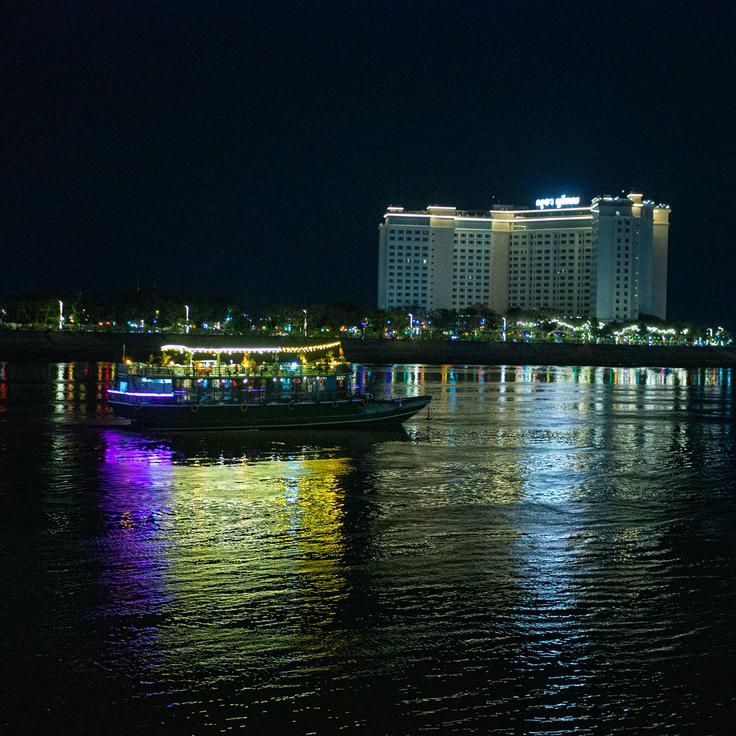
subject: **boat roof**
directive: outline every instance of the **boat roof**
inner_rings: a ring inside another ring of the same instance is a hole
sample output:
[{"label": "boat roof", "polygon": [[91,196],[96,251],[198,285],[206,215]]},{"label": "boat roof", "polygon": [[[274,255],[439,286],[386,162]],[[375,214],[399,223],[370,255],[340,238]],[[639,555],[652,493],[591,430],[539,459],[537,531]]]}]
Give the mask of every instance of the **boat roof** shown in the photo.
[{"label": "boat roof", "polygon": [[166,344],[161,347],[161,352],[170,351],[187,353],[222,354],[249,354],[256,353],[260,354],[277,353],[305,353],[316,352],[340,347],[340,340],[322,344],[261,346],[189,346],[181,344]]}]

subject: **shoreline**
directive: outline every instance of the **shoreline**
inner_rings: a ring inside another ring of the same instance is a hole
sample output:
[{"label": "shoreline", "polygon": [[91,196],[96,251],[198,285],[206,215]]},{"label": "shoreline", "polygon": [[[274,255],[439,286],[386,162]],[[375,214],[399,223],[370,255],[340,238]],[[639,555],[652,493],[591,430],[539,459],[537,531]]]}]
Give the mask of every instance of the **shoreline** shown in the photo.
[{"label": "shoreline", "polygon": [[544,343],[510,343],[459,341],[400,342],[396,341],[355,341],[355,345],[348,343],[344,345],[345,356],[355,363],[410,363],[472,365],[523,365],[672,368],[736,368],[736,347],[645,346],[598,344]]},{"label": "shoreline", "polygon": [[[510,343],[438,340],[405,341],[372,339],[366,340],[346,339],[341,341],[346,358],[354,363],[374,364],[538,365],[624,367],[714,368],[736,368],[736,347],[649,346],[557,343]],[[126,354],[134,359],[141,360],[159,353],[161,344],[184,339],[183,335],[136,333],[66,333],[54,331],[0,331],[0,362],[15,362],[120,361],[124,344]],[[259,340],[250,336],[196,335],[196,341],[200,344],[214,347],[234,344],[275,344],[290,342],[273,338]]]}]

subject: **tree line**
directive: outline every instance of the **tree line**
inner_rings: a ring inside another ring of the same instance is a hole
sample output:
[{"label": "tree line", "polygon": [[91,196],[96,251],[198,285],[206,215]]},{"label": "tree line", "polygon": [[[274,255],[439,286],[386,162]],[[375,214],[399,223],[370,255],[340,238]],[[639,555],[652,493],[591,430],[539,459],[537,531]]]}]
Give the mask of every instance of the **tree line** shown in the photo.
[{"label": "tree line", "polygon": [[[349,337],[405,337],[410,334],[415,337],[431,337],[450,333],[465,337],[483,337],[501,339],[568,339],[574,337],[570,328],[586,324],[587,340],[610,340],[625,323],[600,324],[594,316],[569,317],[549,309],[509,309],[505,315],[499,315],[481,303],[459,310],[445,309],[423,310],[418,307],[384,310],[343,301],[317,304],[253,306],[223,294],[204,297],[137,289],[133,291],[110,293],[87,292],[54,296],[39,294],[0,298],[0,328],[46,330],[63,328],[67,330],[183,332],[188,326],[191,331],[212,331],[227,334],[304,334],[304,327],[309,336],[334,335]],[[676,324],[680,337],[709,336],[708,327],[686,322]],[[670,327],[673,323],[642,315],[635,323]],[[532,334],[526,327],[529,323],[535,326]]]}]

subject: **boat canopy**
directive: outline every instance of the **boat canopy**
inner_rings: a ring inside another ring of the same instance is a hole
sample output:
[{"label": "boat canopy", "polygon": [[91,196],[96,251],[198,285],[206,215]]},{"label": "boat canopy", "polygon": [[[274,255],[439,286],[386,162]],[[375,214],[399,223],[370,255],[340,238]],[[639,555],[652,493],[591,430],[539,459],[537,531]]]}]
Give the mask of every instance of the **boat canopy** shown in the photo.
[{"label": "boat canopy", "polygon": [[191,354],[207,354],[211,355],[224,354],[244,354],[307,353],[322,351],[340,347],[340,341],[314,345],[294,345],[260,346],[188,346],[180,344],[168,344],[161,347],[162,352],[177,352]]}]

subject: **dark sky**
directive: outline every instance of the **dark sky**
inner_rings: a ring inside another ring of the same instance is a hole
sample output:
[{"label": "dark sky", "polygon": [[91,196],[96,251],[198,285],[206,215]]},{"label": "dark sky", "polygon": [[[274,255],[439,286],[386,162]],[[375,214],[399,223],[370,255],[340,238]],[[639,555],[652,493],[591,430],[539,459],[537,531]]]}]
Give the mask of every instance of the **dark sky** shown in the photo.
[{"label": "dark sky", "polygon": [[347,300],[375,303],[377,226],[387,203],[420,208],[431,202],[486,210],[493,200],[525,206],[539,196],[567,192],[589,196],[634,188],[671,205],[669,314],[733,324],[736,266],[731,215],[736,188],[736,98],[733,2],[375,2],[96,2],[3,4],[0,67],[2,82],[0,158],[0,293],[155,285],[164,289],[226,292],[255,303]]}]

